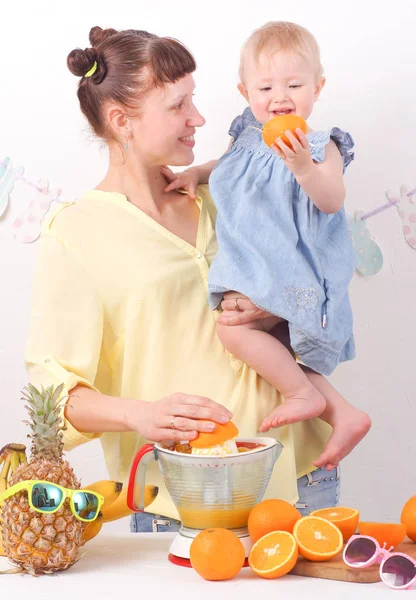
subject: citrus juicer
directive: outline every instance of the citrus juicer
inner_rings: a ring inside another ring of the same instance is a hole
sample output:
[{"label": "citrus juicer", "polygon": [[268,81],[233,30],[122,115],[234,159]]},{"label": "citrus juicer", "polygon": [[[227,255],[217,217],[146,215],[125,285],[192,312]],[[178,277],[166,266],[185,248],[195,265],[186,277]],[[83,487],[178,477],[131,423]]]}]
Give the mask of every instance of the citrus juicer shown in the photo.
[{"label": "citrus juicer", "polygon": [[223,456],[189,454],[176,451],[175,447],[159,443],[144,445],[135,456],[131,468],[128,487],[127,502],[130,509],[136,512],[143,511],[146,468],[151,461],[156,460],[160,469],[167,489],[178,511],[181,522],[180,530],[170,546],[168,559],[173,563],[190,566],[189,557],[190,545],[198,533],[206,528],[221,527],[232,530],[242,540],[247,556],[252,545],[247,528],[248,517],[252,508],[261,501],[267,487],[275,463],[283,448],[282,444],[273,438],[260,437],[258,438],[236,438],[236,446],[245,450]]}]

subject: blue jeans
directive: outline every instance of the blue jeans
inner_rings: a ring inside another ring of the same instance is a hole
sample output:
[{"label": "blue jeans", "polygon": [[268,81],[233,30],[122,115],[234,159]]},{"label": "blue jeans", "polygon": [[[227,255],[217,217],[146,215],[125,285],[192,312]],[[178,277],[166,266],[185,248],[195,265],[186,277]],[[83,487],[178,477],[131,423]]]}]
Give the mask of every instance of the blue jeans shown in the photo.
[{"label": "blue jeans", "polygon": [[[317,509],[337,506],[339,501],[340,483],[340,474],[339,467],[330,471],[322,469],[317,469],[298,479],[298,491],[299,499],[295,506],[300,512],[304,516]],[[159,515],[144,512],[132,514],[130,528],[131,532],[174,532],[179,530],[181,523],[177,520]]]}]

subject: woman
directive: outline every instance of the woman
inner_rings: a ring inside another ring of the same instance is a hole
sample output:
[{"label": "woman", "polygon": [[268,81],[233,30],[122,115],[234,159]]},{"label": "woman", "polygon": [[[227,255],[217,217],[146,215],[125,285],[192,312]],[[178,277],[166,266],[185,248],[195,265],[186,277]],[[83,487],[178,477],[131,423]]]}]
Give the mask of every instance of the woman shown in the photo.
[{"label": "woman", "polygon": [[[205,123],[193,103],[195,61],[187,49],[175,40],[133,30],[117,32],[96,27],[90,31],[91,49],[72,51],[67,58],[70,71],[81,78],[77,92],[81,108],[95,134],[109,144],[109,166],[104,180],[75,203],[63,206],[47,222],[41,235],[26,360],[31,381],[35,384],[64,382],[71,397],[65,408],[66,429],[64,438],[66,450],[99,436],[111,479],[126,480],[133,457],[145,440],[189,440],[213,426],[207,421],[226,422],[232,416],[242,436],[255,437],[263,419],[281,400],[277,392],[248,367],[226,352],[216,336],[217,311],[211,312],[207,300],[207,273],[216,251],[215,209],[206,187],[199,187],[197,201],[175,190],[165,193],[166,182],[161,172],[162,165],[185,166],[193,162],[194,131]],[[310,511],[310,491],[319,497],[313,508],[336,505],[339,490],[338,471],[323,472],[312,467],[331,431],[317,419],[273,431],[284,447],[267,489],[267,497],[281,497]],[[165,518],[155,520],[177,528],[177,512],[165,488],[156,463],[148,469],[148,482],[159,486],[160,492],[150,509]],[[238,307],[249,309],[230,315],[230,308],[236,303],[228,298],[223,303],[226,325],[262,317],[263,313],[245,300]],[[142,515],[134,515],[133,530],[144,530],[152,525]]]}]

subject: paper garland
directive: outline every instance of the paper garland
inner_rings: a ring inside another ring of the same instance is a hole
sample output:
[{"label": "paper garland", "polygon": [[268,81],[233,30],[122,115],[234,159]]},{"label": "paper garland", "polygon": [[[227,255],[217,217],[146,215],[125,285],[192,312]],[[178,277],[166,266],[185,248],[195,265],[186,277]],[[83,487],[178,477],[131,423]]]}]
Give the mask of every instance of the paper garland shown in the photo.
[{"label": "paper garland", "polygon": [[387,197],[391,203],[393,203],[397,205],[399,215],[402,220],[402,230],[405,240],[412,249],[416,249],[416,189],[411,190],[409,186],[405,185],[401,185],[399,195],[391,190],[387,190]]},{"label": "paper garland", "polygon": [[358,210],[353,216],[347,215],[348,223],[356,258],[356,269],[362,276],[372,276],[379,272],[383,264],[383,256],[380,248],[372,238],[365,222],[362,218],[363,212]]},{"label": "paper garland", "polygon": [[[50,189],[48,181],[43,179],[35,183],[24,177],[24,166],[13,167],[11,159],[7,157],[4,161],[0,161],[0,221],[7,212],[11,194],[15,189],[16,183],[23,183],[31,189],[24,191],[24,197],[26,208],[22,207],[20,213],[12,222],[12,231],[17,240],[24,243],[30,243],[38,239],[41,229],[41,223],[53,202],[64,202],[61,198],[61,188]],[[399,194],[390,190],[386,191],[389,202],[367,213],[360,211],[355,212],[353,216],[347,215],[349,226],[357,261],[357,271],[365,276],[371,276],[379,272],[384,262],[380,248],[372,238],[363,221],[395,205],[402,220],[402,229],[406,242],[412,249],[416,249],[416,188],[412,190],[409,186],[401,185]]]},{"label": "paper garland", "polygon": [[42,222],[52,203],[56,201],[60,202],[61,188],[50,189],[48,180],[42,179],[37,183],[33,183],[24,176],[24,166],[13,168],[10,158],[6,158],[2,163],[0,160],[0,219],[5,215],[9,206],[11,192],[13,191],[17,194],[16,186],[22,183],[25,185],[23,196],[24,200],[16,218],[14,218],[11,224],[13,234],[18,241],[25,243],[30,243],[36,241],[40,235]]},{"label": "paper garland", "polygon": [[365,220],[377,214],[394,206],[397,206],[399,215],[402,220],[402,230],[406,241],[412,249],[416,249],[416,188],[412,189],[407,185],[401,185],[399,195],[390,189],[386,193],[389,202],[388,202],[366,213],[358,210],[353,217],[347,215],[350,232],[356,256],[356,270],[362,275],[367,276],[371,276],[377,273],[381,268],[383,261],[381,250],[371,236],[364,223]]},{"label": "paper garland", "polygon": [[12,192],[15,182],[23,176],[24,168],[21,166],[13,169],[10,158],[6,158],[4,162],[0,163],[0,217],[4,214],[8,206],[10,193]]},{"label": "paper garland", "polygon": [[29,200],[28,211],[13,220],[12,225],[13,233],[17,240],[26,243],[30,243],[36,241],[40,235],[42,221],[49,210],[52,202],[57,201],[62,190],[49,190],[49,183],[45,180],[39,180],[39,190],[31,189],[28,194]]}]

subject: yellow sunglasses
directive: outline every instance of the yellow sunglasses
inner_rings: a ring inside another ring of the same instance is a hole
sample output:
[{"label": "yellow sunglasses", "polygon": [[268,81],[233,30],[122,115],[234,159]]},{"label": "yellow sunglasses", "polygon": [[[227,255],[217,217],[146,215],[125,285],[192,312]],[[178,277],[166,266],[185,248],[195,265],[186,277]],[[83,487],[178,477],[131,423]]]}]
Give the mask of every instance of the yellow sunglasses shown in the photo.
[{"label": "yellow sunglasses", "polygon": [[46,514],[52,514],[59,510],[62,506],[66,498],[70,498],[70,505],[72,512],[77,519],[84,522],[90,522],[96,519],[104,502],[104,497],[96,492],[84,489],[78,490],[68,489],[52,482],[37,480],[26,480],[18,483],[5,490],[0,496],[0,502],[23,490],[27,491],[29,504],[31,508],[35,511]]}]

